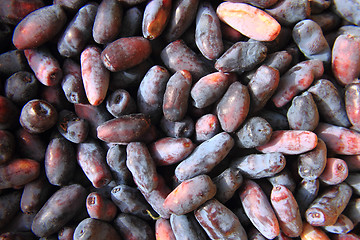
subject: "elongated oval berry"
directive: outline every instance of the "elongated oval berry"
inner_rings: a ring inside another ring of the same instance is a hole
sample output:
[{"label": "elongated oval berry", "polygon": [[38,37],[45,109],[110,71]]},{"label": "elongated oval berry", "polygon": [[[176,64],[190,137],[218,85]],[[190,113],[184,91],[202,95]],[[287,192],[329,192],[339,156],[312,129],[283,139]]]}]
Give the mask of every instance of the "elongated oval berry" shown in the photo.
[{"label": "elongated oval berry", "polygon": [[173,121],[181,121],[185,116],[187,112],[189,96],[192,83],[192,77],[189,71],[185,70],[180,70],[182,71],[178,71],[173,75],[172,75],[167,83],[164,95],[162,108],[163,108],[164,117],[168,120]]},{"label": "elongated oval berry", "polygon": [[303,229],[303,225],[298,205],[293,195],[289,189],[282,185],[278,185],[273,187],[270,200],[276,214],[277,215],[281,230],[289,237],[299,237]]},{"label": "elongated oval berry", "polygon": [[63,79],[61,83],[62,88],[64,92],[65,96],[70,103],[75,103],[73,104],[80,103],[88,103],[88,102],[84,88],[81,73],[81,68],[80,64],[69,58],[68,58],[64,60],[64,61],[62,69],[63,69]]},{"label": "elongated oval berry", "polygon": [[344,161],[345,161],[348,167],[349,171],[350,172],[354,172],[360,170],[360,155],[358,154],[356,155],[352,155],[344,156],[346,155],[341,156]]},{"label": "elongated oval berry", "polygon": [[86,194],[86,189],[78,184],[73,184],[61,188],[52,195],[36,215],[33,221],[31,228],[34,234],[40,237],[45,237],[57,232],[68,222],[75,216],[81,207],[85,204]]},{"label": "elongated oval berry", "polygon": [[152,157],[155,162],[158,166],[165,165],[175,164],[175,163],[179,162],[185,158],[192,152],[196,145],[188,138],[177,138],[165,137],[167,138],[162,138],[153,143],[149,146],[149,150]]},{"label": "elongated oval berry", "polygon": [[[0,72],[4,74],[9,75],[14,74],[19,71],[28,71],[28,68],[26,59],[22,50],[16,50],[18,49],[14,50],[11,50],[0,54]],[[0,41],[1,42],[5,41],[1,39],[4,37],[0,37]],[[0,35],[3,36],[2,33]]]},{"label": "elongated oval berry", "polygon": [[233,82],[229,87],[219,102],[216,107],[217,116],[219,120],[222,129],[227,132],[231,132],[236,131],[245,120],[248,114],[250,106],[250,96],[247,87],[239,82]]},{"label": "elongated oval berry", "polygon": [[277,107],[282,107],[293,99],[294,95],[295,96],[300,92],[309,88],[314,80],[321,77],[324,71],[323,61],[315,59],[317,60],[311,60],[303,61],[295,65],[282,76],[281,76],[279,84],[277,90],[273,96],[272,100]]},{"label": "elongated oval berry", "polygon": [[95,41],[99,44],[104,44],[113,41],[117,37],[120,32],[123,14],[123,8],[119,1],[115,0],[106,0],[101,2],[98,8],[92,30],[92,34]]},{"label": "elongated oval berry", "polygon": [[126,164],[128,168],[131,172],[135,183],[141,191],[148,193],[152,191],[157,187],[158,183],[158,176],[156,170],[156,166],[149,152],[147,147],[144,143],[138,142],[132,142],[127,145],[126,151],[127,157]]},{"label": "elongated oval berry", "polygon": [[360,154],[360,133],[356,131],[347,128],[329,124],[325,123],[319,123],[318,127],[315,129],[315,133],[325,142],[328,149],[335,153],[345,155],[355,155]]},{"label": "elongated oval berry", "polygon": [[223,132],[216,135],[210,139],[204,142],[197,146],[191,154],[176,167],[175,172],[176,177],[181,181],[192,178],[192,177],[209,172],[218,164],[223,160],[230,151],[234,145],[234,140],[227,132]]},{"label": "elongated oval berry", "polygon": [[91,3],[82,7],[77,13],[69,24],[67,28],[64,32],[58,43],[58,50],[61,55],[67,57],[73,57],[81,53],[84,48],[91,37],[91,32],[94,21],[98,7],[98,3]]},{"label": "elongated oval berry", "polygon": [[150,127],[150,119],[146,115],[142,114],[132,114],[130,115],[124,115],[114,119],[109,120],[98,126],[97,130],[97,134],[98,138],[102,140],[107,142],[120,143],[127,143],[138,140]]},{"label": "elongated oval berry", "polygon": [[204,229],[208,235],[212,239],[227,239],[247,240],[247,236],[245,230],[241,224],[237,216],[229,209],[224,205],[215,199],[211,199],[198,208],[195,212],[195,216],[197,220]]},{"label": "elongated oval berry", "polygon": [[208,140],[220,132],[220,125],[217,116],[213,114],[206,114],[199,118],[198,119],[195,124],[195,140],[198,142],[202,142]]},{"label": "elongated oval berry", "polygon": [[44,204],[51,195],[53,190],[52,191],[52,186],[49,182],[44,174],[41,175],[41,176],[25,185],[24,188],[21,198],[20,206],[23,213],[31,215],[32,214],[36,214]]},{"label": "elongated oval berry", "polygon": [[40,172],[40,165],[37,161],[30,159],[21,158],[17,158],[0,167],[0,189],[3,189],[17,187],[24,185],[34,180],[39,176]]},{"label": "elongated oval berry", "polygon": [[102,61],[106,68],[113,72],[124,70],[135,66],[139,64],[149,57],[152,51],[152,48],[150,44],[149,40],[142,37],[128,37],[126,38],[121,38],[113,42],[108,44],[106,48],[102,51],[101,56]]},{"label": "elongated oval berry", "polygon": [[258,150],[264,153],[275,152],[280,152],[284,154],[300,154],[311,150],[315,148],[317,144],[317,136],[314,132],[299,130],[278,130],[273,132],[270,140],[264,145],[257,147],[257,151]]},{"label": "elongated oval berry", "polygon": [[106,96],[108,90],[110,78],[110,73],[104,66],[101,61],[101,49],[96,46],[87,46],[81,54],[81,72],[85,90],[86,95],[88,100],[90,104],[96,106],[103,102]]},{"label": "elongated oval berry", "polygon": [[217,16],[215,11],[209,2],[204,2],[199,5],[196,21],[195,42],[200,51],[204,57],[210,60],[214,60],[222,53],[224,48],[223,44],[219,18]]},{"label": "elongated oval berry", "polygon": [[146,60],[140,63],[135,66],[128,69],[123,70],[115,72],[111,74],[111,79],[110,86],[111,90],[115,90],[119,88],[125,89],[129,88],[138,87],[138,85],[147,72],[152,66],[152,62],[150,59],[146,59]]},{"label": "elongated oval berry", "polygon": [[303,154],[299,155],[298,160],[298,172],[299,176],[307,180],[314,180],[316,179],[321,175],[325,168],[327,160],[327,150],[325,142],[322,139],[318,138],[318,142],[316,147],[312,150]]},{"label": "elongated oval berry", "polygon": [[345,107],[348,118],[352,125],[358,128],[360,127],[360,83],[359,81],[355,81],[352,83],[347,85],[345,89]]},{"label": "elongated oval berry", "polygon": [[117,144],[113,144],[107,151],[106,160],[109,167],[111,171],[113,178],[113,179],[116,183],[117,184],[128,184],[132,181],[132,177],[131,173],[127,167],[126,164],[126,147]]},{"label": "elongated oval berry", "polygon": [[328,123],[344,127],[348,127],[351,125],[347,116],[346,110],[345,108],[344,99],[341,93],[333,83],[329,80],[324,79],[320,79],[311,87],[308,90],[312,95],[318,109],[318,111],[323,120]]},{"label": "elongated oval berry", "polygon": [[268,58],[262,63],[265,65],[273,68],[279,71],[280,74],[283,74],[290,66],[292,64],[293,58],[291,50],[281,50],[283,51],[278,51],[270,54],[266,57]]},{"label": "elongated oval berry", "polygon": [[65,139],[61,137],[62,138],[56,138],[52,139],[49,143],[46,151],[44,165],[47,178],[50,183],[57,186],[62,186],[67,185],[74,175],[76,167],[76,160],[75,151],[73,147],[70,142]]},{"label": "elongated oval berry", "polygon": [[324,170],[320,176],[319,177],[320,180],[326,184],[331,185],[335,185],[340,183],[344,181],[348,176],[348,169],[347,165],[345,161],[339,158],[327,158],[326,162],[326,166]]},{"label": "elongated oval berry", "polygon": [[54,37],[62,28],[65,24],[67,19],[65,11],[58,5],[49,5],[51,6],[43,7],[32,12],[23,19],[17,26],[14,31],[13,38],[13,42],[17,49],[25,49],[34,48],[44,44]]},{"label": "elongated oval berry", "polygon": [[204,76],[200,79],[193,85],[190,93],[193,100],[193,105],[197,108],[203,108],[208,106],[215,102],[224,94],[230,83],[230,78],[229,74],[227,74],[220,72],[216,72]]},{"label": "elongated oval berry", "polygon": [[274,211],[267,197],[261,188],[258,184],[251,180],[246,180],[244,183],[242,188],[239,193],[242,205],[245,212],[253,224],[262,235],[269,239],[272,239],[279,235],[280,232],[279,223],[276,216]]},{"label": "elongated oval berry", "polygon": [[208,200],[215,196],[216,192],[216,187],[209,176],[205,175],[200,175],[193,178],[187,180],[183,182],[174,189],[166,198],[163,204],[164,208],[169,209],[170,212],[179,215],[185,214],[190,212],[194,210],[204,203]]},{"label": "elongated oval berry", "polygon": [[280,78],[280,74],[278,70],[272,67],[265,65],[261,65],[255,72],[247,86],[249,91],[251,101],[250,104],[250,112],[256,112],[263,108],[274,93],[278,86]]},{"label": "elongated oval berry", "polygon": [[312,96],[312,94],[307,91],[302,94],[293,98],[292,103],[287,112],[287,117],[289,124],[290,128],[294,130],[304,130],[313,131],[317,127],[319,120],[319,114],[317,106]]},{"label": "elongated oval berry", "polygon": [[162,114],[162,108],[163,98],[166,87],[167,82],[170,77],[170,75],[166,68],[158,65],[155,65],[148,70],[142,80],[139,86],[137,93],[137,106],[140,112],[145,114],[149,114],[152,119],[158,120]]},{"label": "elongated oval berry", "polygon": [[110,222],[111,221],[115,218],[117,211],[117,207],[111,200],[106,198],[102,195],[96,192],[91,192],[87,197],[86,201],[86,205],[87,211],[90,217],[93,218],[101,220]]},{"label": "elongated oval berry", "polygon": [[[341,18],[336,14],[332,12],[328,12],[326,11],[318,14],[312,14],[310,17],[310,19],[317,23],[321,28],[324,32],[332,31],[337,29],[337,27],[339,27],[341,20],[340,21]],[[325,1],[321,0],[324,2],[328,2],[328,4],[332,4],[327,1]],[[311,6],[312,10],[314,9]]]},{"label": "elongated oval berry", "polygon": [[187,46],[187,45],[183,40],[179,39],[168,44],[161,52],[161,58],[164,63],[170,71],[174,72],[184,70],[184,69],[190,72],[194,82],[195,82],[205,75],[211,73],[208,67],[201,58],[199,58],[193,50]]},{"label": "elongated oval berry", "polygon": [[112,180],[112,176],[109,168],[106,162],[106,155],[105,151],[102,147],[99,142],[94,140],[95,139],[88,138],[88,140],[84,142],[78,144],[77,149],[77,161],[83,171],[87,177],[91,182],[95,188],[100,188],[108,184]]},{"label": "elongated oval berry", "polygon": [[177,1],[173,1],[172,11],[170,15],[168,23],[163,34],[165,39],[169,42],[175,41],[175,40],[180,38],[180,37],[189,27],[195,18],[196,14],[198,8],[199,0],[179,0]]},{"label": "elongated oval berry", "polygon": [[50,52],[45,46],[40,48],[32,49],[28,49],[24,50],[24,53],[29,65],[35,74],[38,80],[43,84],[47,86],[52,86],[56,85],[61,81],[63,74],[58,61]]},{"label": "elongated oval berry", "polygon": [[267,48],[262,42],[254,41],[253,42],[249,41],[247,42],[241,41],[235,43],[224,53],[217,59],[214,66],[218,71],[225,72],[237,72],[242,73],[242,72],[251,70],[260,63],[265,60],[267,52]]},{"label": "elongated oval berry", "polygon": [[353,190],[349,185],[343,182],[339,184],[332,186],[328,188],[319,196],[314,200],[306,211],[305,215],[307,222],[314,226],[323,226],[335,224],[339,216],[343,211],[346,207],[352,195]]},{"label": "elongated oval berry", "polygon": [[315,21],[308,19],[298,22],[294,27],[292,33],[293,38],[295,42],[303,54],[309,59],[318,59],[326,63],[330,63],[331,51],[327,41],[324,36],[321,28]]},{"label": "elongated oval berry", "polygon": [[275,39],[279,34],[281,29],[280,25],[275,19],[265,12],[259,9],[248,4],[242,3],[237,3],[225,2],[220,4],[217,8],[217,14],[221,21],[226,23],[237,30],[244,35],[255,40],[262,41],[271,41]]},{"label": "elongated oval berry", "polygon": [[165,28],[170,15],[171,8],[172,2],[171,0],[151,0],[146,6],[144,12],[142,27],[143,36],[148,39],[154,39],[160,36],[160,35],[163,31]]},{"label": "elongated oval berry", "polygon": [[349,34],[347,35],[341,35],[336,38],[332,51],[332,60],[331,64],[333,73],[338,82],[342,85],[348,84],[354,81],[360,74],[360,57],[356,54],[360,48],[360,36],[354,36]]},{"label": "elongated oval berry", "polygon": [[232,161],[231,166],[239,169],[241,173],[245,176],[249,178],[255,179],[273,176],[283,170],[286,164],[286,160],[283,154],[276,152],[275,153],[257,154],[251,154],[240,158],[236,158]]}]

